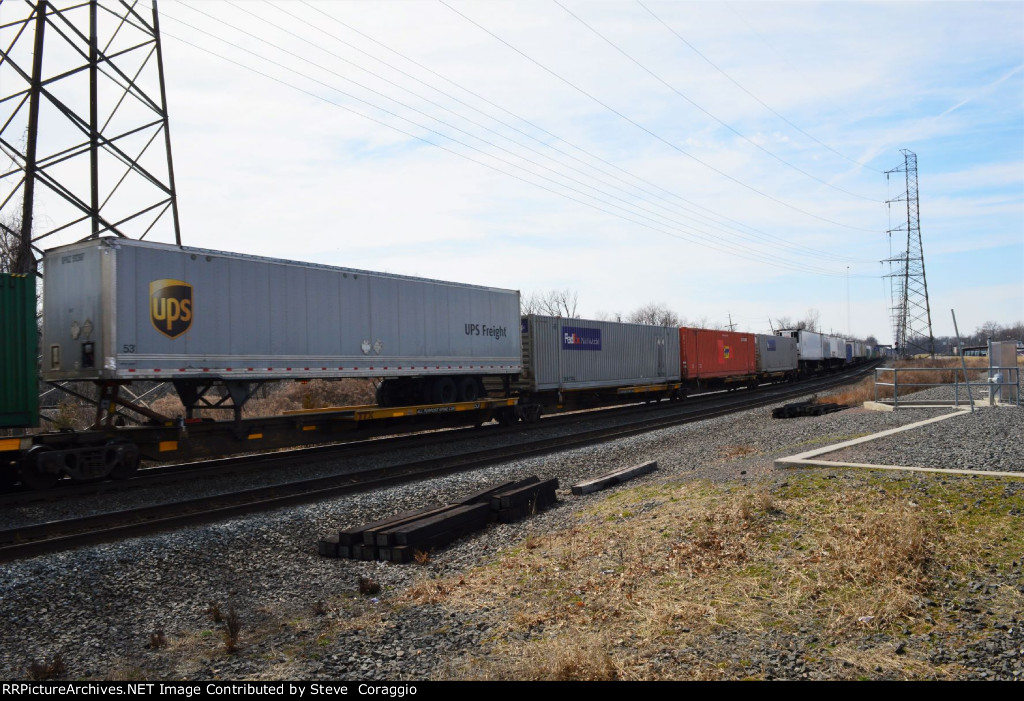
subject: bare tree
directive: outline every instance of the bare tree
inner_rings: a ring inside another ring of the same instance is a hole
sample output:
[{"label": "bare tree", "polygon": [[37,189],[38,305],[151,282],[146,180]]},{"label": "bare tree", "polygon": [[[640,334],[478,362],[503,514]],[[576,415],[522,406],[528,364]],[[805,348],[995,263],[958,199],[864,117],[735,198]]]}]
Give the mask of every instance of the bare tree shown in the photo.
[{"label": "bare tree", "polygon": [[709,317],[705,315],[694,320],[688,323],[689,327],[701,329],[724,330],[724,325],[720,323],[716,323]]},{"label": "bare tree", "polygon": [[527,296],[521,298],[521,313],[526,314],[537,314],[568,318],[578,318],[577,308],[578,304],[578,293],[567,288],[562,290],[553,289],[545,293],[533,292]]},{"label": "bare tree", "polygon": [[623,322],[623,316],[621,312],[612,312],[598,311],[595,315],[595,319],[600,321]]},{"label": "bare tree", "polygon": [[0,272],[11,273],[29,273],[35,271],[35,262],[30,249],[24,246],[21,237],[21,225],[20,218],[14,215],[0,219]]},{"label": "bare tree", "polygon": [[672,327],[680,325],[680,318],[677,313],[669,309],[666,305],[659,303],[651,302],[629,313],[626,317],[626,321],[633,323]]},{"label": "bare tree", "polygon": [[801,323],[804,325],[801,327],[809,331],[818,331],[820,328],[820,312],[817,310],[812,308],[807,311],[805,318]]},{"label": "bare tree", "polygon": [[998,322],[992,321],[987,321],[977,328],[974,335],[979,343],[984,343],[989,339],[996,340],[1000,340],[1003,332],[1003,328]]},{"label": "bare tree", "polygon": [[795,321],[790,317],[786,316],[780,317],[775,317],[773,326],[775,329],[818,331],[820,324],[820,312],[815,309],[809,309],[804,319]]}]

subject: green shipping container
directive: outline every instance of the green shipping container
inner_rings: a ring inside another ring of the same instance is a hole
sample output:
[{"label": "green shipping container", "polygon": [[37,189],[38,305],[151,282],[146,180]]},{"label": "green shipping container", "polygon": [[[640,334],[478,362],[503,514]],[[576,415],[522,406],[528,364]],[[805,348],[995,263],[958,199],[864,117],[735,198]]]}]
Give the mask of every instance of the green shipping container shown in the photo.
[{"label": "green shipping container", "polygon": [[0,427],[33,427],[39,424],[38,409],[37,335],[36,316],[36,277],[31,275],[0,274]]}]

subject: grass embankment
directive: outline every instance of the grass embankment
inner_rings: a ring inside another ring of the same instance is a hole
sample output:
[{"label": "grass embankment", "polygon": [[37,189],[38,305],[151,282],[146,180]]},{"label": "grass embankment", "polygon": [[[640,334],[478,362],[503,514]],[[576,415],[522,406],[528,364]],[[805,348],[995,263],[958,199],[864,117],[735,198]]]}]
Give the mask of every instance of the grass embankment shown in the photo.
[{"label": "grass embankment", "polygon": [[[1019,561],[1024,551],[1020,514],[1024,512],[1024,485],[993,479],[817,471],[787,474],[788,481],[772,486],[690,482],[620,491],[588,508],[574,528],[530,537],[489,565],[454,579],[426,579],[408,593],[410,601],[477,610],[484,606],[503,612],[489,647],[445,673],[460,678],[511,679],[702,679],[766,677],[769,669],[765,650],[785,638],[802,650],[800,662],[828,678],[956,678],[962,670],[954,664],[932,664],[929,655],[936,645],[971,644],[993,620],[1015,620],[1024,606]],[[964,626],[959,614],[981,576],[998,582],[980,617],[989,624]]]}]

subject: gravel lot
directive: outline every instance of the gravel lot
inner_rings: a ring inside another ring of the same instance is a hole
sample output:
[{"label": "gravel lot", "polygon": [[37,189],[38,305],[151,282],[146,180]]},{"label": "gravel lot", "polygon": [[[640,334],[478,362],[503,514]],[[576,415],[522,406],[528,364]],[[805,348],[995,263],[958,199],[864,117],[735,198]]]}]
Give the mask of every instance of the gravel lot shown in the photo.
[{"label": "gravel lot", "polygon": [[[0,669],[5,679],[25,679],[28,663],[60,655],[72,679],[429,679],[468,650],[479,653],[502,610],[450,611],[435,605],[396,607],[390,603],[401,590],[428,577],[450,575],[489,561],[497,551],[521,541],[527,529],[534,532],[567,527],[585,500],[568,494],[570,483],[625,465],[657,459],[661,471],[644,479],[757,479],[774,475],[773,459],[946,413],[943,409],[911,409],[889,414],[855,409],[819,417],[772,421],[770,407],[597,446],[305,507],[291,508],[219,524],[9,564],[0,569]],[[325,559],[316,555],[316,540],[334,531],[530,474],[561,479],[560,504],[521,525],[495,525],[434,555],[426,567]],[[941,422],[913,442],[903,438],[856,449],[857,460],[946,467],[998,465],[1000,470],[1018,470],[1024,413],[1003,407]],[[992,660],[1024,646],[1020,626],[1014,626],[988,649],[949,649],[941,653],[961,662],[976,677],[1016,678],[1013,666],[1001,667]],[[778,677],[829,677],[827,668],[811,674],[798,654],[810,633],[784,650],[765,638],[765,659],[777,661]],[[219,625],[210,621],[211,603],[224,612],[234,606],[243,621],[242,644],[237,655],[224,654]],[[368,625],[321,640],[308,623],[319,602],[348,601],[346,606],[332,606],[316,620],[362,619]],[[375,598],[358,596],[359,577],[372,577],[383,588]],[[156,631],[162,631],[168,647],[151,649]]]}]

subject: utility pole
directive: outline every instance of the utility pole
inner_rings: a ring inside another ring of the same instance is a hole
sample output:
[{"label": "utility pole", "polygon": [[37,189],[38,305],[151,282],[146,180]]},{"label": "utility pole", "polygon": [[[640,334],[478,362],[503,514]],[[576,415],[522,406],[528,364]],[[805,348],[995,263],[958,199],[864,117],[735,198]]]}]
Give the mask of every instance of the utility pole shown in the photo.
[{"label": "utility pole", "polygon": [[894,343],[900,355],[907,357],[913,355],[912,349],[917,349],[934,357],[934,340],[931,323],[919,215],[917,160],[916,154],[903,148],[904,164],[886,172],[886,177],[893,173],[903,173],[905,177],[905,194],[887,202],[887,206],[902,201],[906,203],[906,224],[887,231],[890,238],[894,234],[905,235],[906,247],[904,254],[884,260],[890,264],[890,273],[885,276],[890,279],[891,307]]},{"label": "utility pole", "polygon": [[849,272],[849,266],[846,266],[846,285],[847,307],[847,334],[849,338],[852,338],[852,329],[850,307],[850,295]]}]

